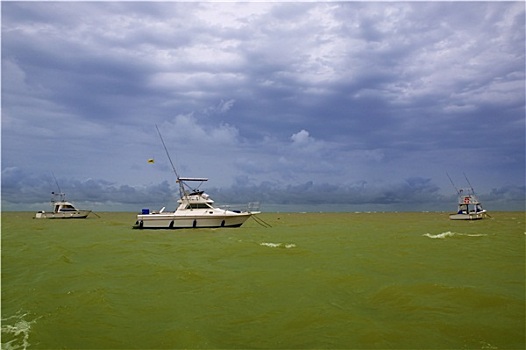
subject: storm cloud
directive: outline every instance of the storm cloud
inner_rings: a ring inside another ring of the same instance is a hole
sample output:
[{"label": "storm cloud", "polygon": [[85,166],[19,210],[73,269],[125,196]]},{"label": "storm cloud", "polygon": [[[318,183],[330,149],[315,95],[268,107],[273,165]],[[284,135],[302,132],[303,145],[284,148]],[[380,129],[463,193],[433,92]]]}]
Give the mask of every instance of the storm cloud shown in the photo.
[{"label": "storm cloud", "polygon": [[258,201],[296,208],[330,204],[340,208],[376,207],[393,210],[418,210],[454,206],[455,193],[445,172],[463,187],[465,172],[481,196],[502,210],[524,210],[525,144],[525,11],[523,2],[312,2],[308,3],[68,2],[2,2],[2,207],[9,210],[33,209],[45,202],[56,186],[50,174],[54,174],[69,197],[92,207],[121,210],[174,203],[175,178],[156,131],[158,125],[180,175],[210,177],[204,188],[220,202]]}]

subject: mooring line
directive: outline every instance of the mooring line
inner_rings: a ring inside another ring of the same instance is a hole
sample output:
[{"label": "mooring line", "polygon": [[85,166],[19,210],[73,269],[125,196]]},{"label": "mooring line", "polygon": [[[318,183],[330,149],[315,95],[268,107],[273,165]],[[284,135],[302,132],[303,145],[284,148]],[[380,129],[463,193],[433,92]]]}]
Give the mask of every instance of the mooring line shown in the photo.
[{"label": "mooring line", "polygon": [[264,219],[259,218],[255,215],[252,215],[252,218],[259,224],[264,227],[271,228],[272,226],[268,223],[263,220]]}]

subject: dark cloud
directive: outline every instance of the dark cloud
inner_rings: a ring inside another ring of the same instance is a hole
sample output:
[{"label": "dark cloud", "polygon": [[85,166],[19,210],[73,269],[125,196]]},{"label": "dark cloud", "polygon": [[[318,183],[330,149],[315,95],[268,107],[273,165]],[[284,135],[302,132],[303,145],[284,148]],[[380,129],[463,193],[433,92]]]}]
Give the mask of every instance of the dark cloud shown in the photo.
[{"label": "dark cloud", "polygon": [[[157,187],[170,182],[171,173],[154,126],[159,125],[181,174],[210,177],[210,188],[233,193],[237,179],[245,179],[252,187],[241,187],[252,197],[270,185],[276,198],[288,191],[296,192],[275,202],[312,203],[322,188],[331,188],[353,203],[368,203],[395,207],[449,195],[446,172],[469,173],[484,194],[495,188],[520,188],[524,184],[525,150],[525,10],[522,2],[396,2],[290,3],[6,2],[2,4],[2,170],[8,173],[15,168],[42,179],[53,170],[88,200],[90,189],[105,191],[121,202],[146,201],[150,190],[163,199]],[[24,182],[6,183],[2,199],[15,203],[17,191],[37,202],[43,189]],[[357,183],[366,183],[366,194],[356,191]],[[146,165],[146,159],[156,157],[155,166]]]},{"label": "dark cloud", "polygon": [[304,204],[313,205],[366,205],[413,204],[419,206],[425,203],[439,204],[444,201],[444,197],[438,193],[439,188],[431,183],[430,179],[410,178],[401,183],[390,184],[384,187],[378,187],[372,186],[365,181],[352,184],[335,184],[323,183],[317,184],[311,181],[299,184],[282,186],[269,182],[264,182],[259,185],[249,185],[245,184],[237,187],[233,187],[223,191],[219,189],[210,189],[218,194],[218,198],[226,202],[233,202],[242,197],[247,202],[260,198],[264,203],[277,204],[300,205]]},{"label": "dark cloud", "polygon": [[50,200],[52,192],[57,193],[61,192],[66,194],[67,199],[93,206],[103,208],[111,207],[116,204],[124,205],[129,210],[134,207],[139,210],[142,205],[162,206],[174,202],[176,192],[167,181],[142,187],[134,187],[127,185],[121,185],[98,179],[88,179],[84,181],[72,180],[60,177],[55,180],[54,175],[35,176],[27,173],[22,170],[13,168],[7,168],[2,171],[2,204],[4,208],[24,210],[35,209]]},{"label": "dark cloud", "polygon": [[[251,184],[249,178],[239,178],[236,186],[219,188],[202,186],[219,205],[227,205],[244,206],[252,202],[260,202],[264,208],[281,208],[281,210],[324,210],[339,211],[352,210],[409,210],[442,211],[453,210],[456,206],[456,196],[453,191],[445,195],[441,194],[438,186],[432,183],[431,179],[412,177],[397,183],[388,183],[381,187],[363,181],[350,184],[316,183],[312,181],[290,185],[285,185],[268,181],[257,184]],[[164,181],[158,184],[136,187],[125,185],[120,185],[103,180],[89,179],[85,181],[74,181],[63,178],[54,179],[53,175],[39,176],[30,175],[19,169],[7,168],[2,173],[2,205],[4,210],[39,210],[43,208],[53,192],[64,191],[70,200],[100,211],[107,210],[138,211],[143,207],[160,208],[164,206],[171,209],[177,207],[178,191],[173,182]],[[493,188],[490,193],[478,195],[486,207],[495,210],[524,210],[525,187],[508,185],[500,188]]]}]

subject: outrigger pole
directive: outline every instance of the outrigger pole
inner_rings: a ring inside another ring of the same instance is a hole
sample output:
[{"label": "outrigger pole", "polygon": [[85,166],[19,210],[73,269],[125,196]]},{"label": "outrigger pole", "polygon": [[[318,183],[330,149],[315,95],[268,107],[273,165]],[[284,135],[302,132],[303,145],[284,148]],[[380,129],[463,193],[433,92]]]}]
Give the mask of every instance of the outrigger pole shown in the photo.
[{"label": "outrigger pole", "polygon": [[177,178],[177,180],[179,180],[179,176],[174,165],[172,161],[169,153],[166,146],[159,129],[157,125],[155,125],[160,138],[163,145],[163,146],[168,158],[173,170]]},{"label": "outrigger pole", "polygon": [[61,201],[65,201],[65,193],[62,192],[57,179],[56,178],[53,172],[51,172],[55,182],[58,189],[58,193],[52,192],[53,197],[52,201],[56,201],[53,199],[57,197],[54,197],[58,195]]},{"label": "outrigger pole", "polygon": [[183,184],[179,179],[179,176],[172,160],[166,146],[157,124],[155,126],[157,130],[158,134],[163,145],[165,151],[170,163],[174,173],[176,176],[176,181],[179,185],[180,197],[181,195],[182,198],[185,193],[184,189]]},{"label": "outrigger pole", "polygon": [[59,184],[53,172],[52,171],[52,175],[59,191],[59,193],[63,193],[62,192],[60,188]]},{"label": "outrigger pole", "polygon": [[470,187],[471,193],[474,194],[475,194],[474,188],[473,187],[470,182],[465,173],[463,173],[464,176],[467,182]]},{"label": "outrigger pole", "polygon": [[447,172],[446,173],[446,174],[455,190],[456,190],[457,194],[460,194],[459,190],[457,188],[453,182],[451,178]]}]

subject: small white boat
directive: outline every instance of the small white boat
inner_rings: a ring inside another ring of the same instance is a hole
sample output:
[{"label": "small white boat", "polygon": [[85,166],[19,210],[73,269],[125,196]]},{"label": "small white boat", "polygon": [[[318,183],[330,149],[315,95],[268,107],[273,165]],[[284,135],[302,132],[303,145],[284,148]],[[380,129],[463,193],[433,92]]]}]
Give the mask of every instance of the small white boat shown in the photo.
[{"label": "small white boat", "polygon": [[458,207],[457,212],[449,215],[450,220],[478,220],[490,217],[486,210],[482,208],[481,204],[476,195],[472,185],[466,175],[464,173],[464,176],[469,186],[469,189],[457,189],[450,176],[447,174],[448,178],[455,189],[458,195]]},{"label": "small white boat", "polygon": [[157,212],[147,209],[143,209],[141,214],[137,214],[137,221],[133,227],[137,229],[167,229],[190,228],[208,228],[231,227],[239,227],[249,218],[253,215],[260,213],[257,209],[257,203],[252,203],[248,205],[246,210],[232,210],[214,207],[214,202],[205,192],[196,189],[189,191],[185,188],[186,182],[195,181],[208,181],[204,178],[178,178],[177,182],[180,183],[181,197],[178,201],[179,204],[176,210],[167,212],[163,208]]},{"label": "small white boat", "polygon": [[199,189],[200,183],[195,189],[187,184],[190,182],[198,182],[202,183],[209,180],[206,178],[189,178],[179,177],[175,167],[171,159],[159,129],[156,127],[160,138],[177,180],[179,186],[180,198],[178,201],[179,205],[175,211],[165,211],[165,206],[157,212],[147,209],[143,209],[141,213],[137,215],[137,219],[133,228],[138,229],[168,229],[191,228],[208,228],[231,227],[240,227],[247,219],[256,214],[260,214],[258,203],[250,203],[245,210],[233,210],[214,207],[214,202],[209,195]]},{"label": "small white boat", "polygon": [[462,188],[459,192],[458,209],[457,213],[452,214],[448,215],[451,220],[476,220],[483,219],[488,217],[487,210],[483,209],[480,202],[473,192],[468,189],[466,194]]},{"label": "small white boat", "polygon": [[51,203],[53,210],[49,212],[43,211],[38,211],[34,218],[55,219],[82,219],[86,218],[91,212],[91,210],[82,210],[78,209],[71,203],[65,200],[65,194],[52,192],[52,196]]}]

